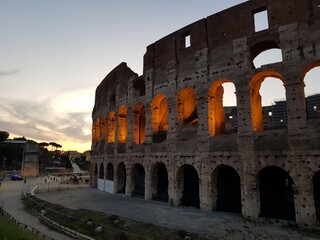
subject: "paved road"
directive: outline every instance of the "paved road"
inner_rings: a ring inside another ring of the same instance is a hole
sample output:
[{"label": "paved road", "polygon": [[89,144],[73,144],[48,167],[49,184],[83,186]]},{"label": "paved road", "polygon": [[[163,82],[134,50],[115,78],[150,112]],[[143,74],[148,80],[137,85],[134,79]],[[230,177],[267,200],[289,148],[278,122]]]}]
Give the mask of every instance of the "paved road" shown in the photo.
[{"label": "paved road", "polygon": [[25,224],[32,227],[36,229],[42,233],[54,239],[65,240],[73,239],[58,232],[53,231],[46,226],[41,223],[38,218],[30,214],[24,210],[21,200],[21,191],[30,191],[31,187],[37,185],[41,180],[41,178],[31,178],[27,180],[27,184],[24,184],[23,181],[14,181],[6,180],[2,182],[0,189],[0,203],[4,210],[21,223]]}]

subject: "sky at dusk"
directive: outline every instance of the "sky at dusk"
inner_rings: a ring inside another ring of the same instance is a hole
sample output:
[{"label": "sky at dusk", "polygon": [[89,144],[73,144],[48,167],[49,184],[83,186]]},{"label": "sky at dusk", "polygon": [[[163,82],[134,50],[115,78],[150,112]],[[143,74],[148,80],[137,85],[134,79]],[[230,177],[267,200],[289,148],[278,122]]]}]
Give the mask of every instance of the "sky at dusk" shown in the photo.
[{"label": "sky at dusk", "polygon": [[200,19],[245,1],[235,0],[205,0],[199,1],[189,0],[179,1],[165,0],[161,1],[139,0],[134,1],[124,0],[53,0],[0,0],[0,50],[1,54],[0,63],[0,130],[9,132],[11,137],[21,136],[38,141],[56,142],[62,145],[64,150],[77,150],[82,152],[91,148],[91,114],[94,103],[95,89],[105,76],[115,67],[122,62],[126,62],[131,69],[141,75],[143,64],[143,56],[148,45],[175,31]]}]

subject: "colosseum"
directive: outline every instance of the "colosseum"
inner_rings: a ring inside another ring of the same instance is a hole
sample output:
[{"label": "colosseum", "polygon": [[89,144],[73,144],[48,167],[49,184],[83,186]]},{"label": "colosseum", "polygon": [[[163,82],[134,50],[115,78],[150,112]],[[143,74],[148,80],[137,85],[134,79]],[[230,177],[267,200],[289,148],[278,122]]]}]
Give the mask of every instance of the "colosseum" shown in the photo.
[{"label": "colosseum", "polygon": [[[206,211],[220,211],[237,213],[248,219],[269,218],[291,220],[302,226],[313,226],[320,220],[320,113],[312,114],[320,109],[320,95],[314,95],[317,100],[310,109],[305,92],[305,76],[313,69],[320,66],[320,0],[279,1],[275,0],[250,0],[190,24],[147,46],[143,66],[143,75],[139,76],[128,67],[126,63],[121,63],[106,76],[96,89],[95,102],[93,110],[91,173],[92,186],[107,192],[157,201],[164,201],[174,206],[190,206]],[[286,97],[283,103],[281,124],[277,124],[274,106],[262,106],[261,84],[270,77],[280,80]],[[282,58],[280,62],[266,64],[256,67],[252,61],[259,55],[272,48],[281,51]],[[234,84],[236,107],[225,107],[223,100],[225,83]],[[258,30],[255,17],[259,14],[266,16],[266,25]]]}]

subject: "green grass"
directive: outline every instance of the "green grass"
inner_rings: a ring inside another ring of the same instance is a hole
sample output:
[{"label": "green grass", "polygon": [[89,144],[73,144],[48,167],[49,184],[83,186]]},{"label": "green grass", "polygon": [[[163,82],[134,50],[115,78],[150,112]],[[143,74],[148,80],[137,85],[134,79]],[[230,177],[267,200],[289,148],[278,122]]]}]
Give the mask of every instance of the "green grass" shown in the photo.
[{"label": "green grass", "polygon": [[[99,212],[85,209],[79,210],[74,210],[70,209],[38,199],[37,197],[29,197],[25,198],[24,203],[26,208],[30,210],[35,210],[40,213],[42,209],[46,211],[45,216],[62,225],[81,233],[92,237],[98,240],[106,239],[110,240],[117,239],[122,234],[121,240],[125,239],[128,240],[142,240],[146,239],[151,240],[180,240],[184,238],[186,234],[190,237],[190,240],[206,240],[208,239],[194,234],[186,233],[183,231],[179,231],[156,226],[151,224],[143,223],[123,218],[113,215],[109,215]],[[95,233],[95,228],[99,225],[103,227],[103,231],[100,233]],[[92,221],[94,225],[87,225],[88,220]]]},{"label": "green grass", "polygon": [[16,225],[5,218],[6,217],[0,216],[0,239],[3,240],[38,240],[43,239],[38,236],[37,235],[25,230],[21,229]]}]

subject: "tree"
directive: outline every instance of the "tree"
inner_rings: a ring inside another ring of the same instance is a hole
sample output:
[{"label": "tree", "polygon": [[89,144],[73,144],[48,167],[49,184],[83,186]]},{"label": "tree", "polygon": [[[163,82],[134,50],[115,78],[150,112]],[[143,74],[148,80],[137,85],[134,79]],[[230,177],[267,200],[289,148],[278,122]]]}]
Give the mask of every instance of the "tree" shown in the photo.
[{"label": "tree", "polygon": [[27,141],[27,140],[24,136],[22,137],[16,137],[12,139],[15,141]]},{"label": "tree", "polygon": [[39,143],[39,146],[42,148],[50,146],[48,145],[50,144],[46,142],[43,142]]},{"label": "tree", "polygon": [[56,148],[55,149],[56,151],[58,147],[59,148],[63,147],[59,144],[54,142],[49,142],[49,146],[50,145]]},{"label": "tree", "polygon": [[5,131],[0,131],[0,142],[2,142],[8,139],[9,135],[9,133]]}]

